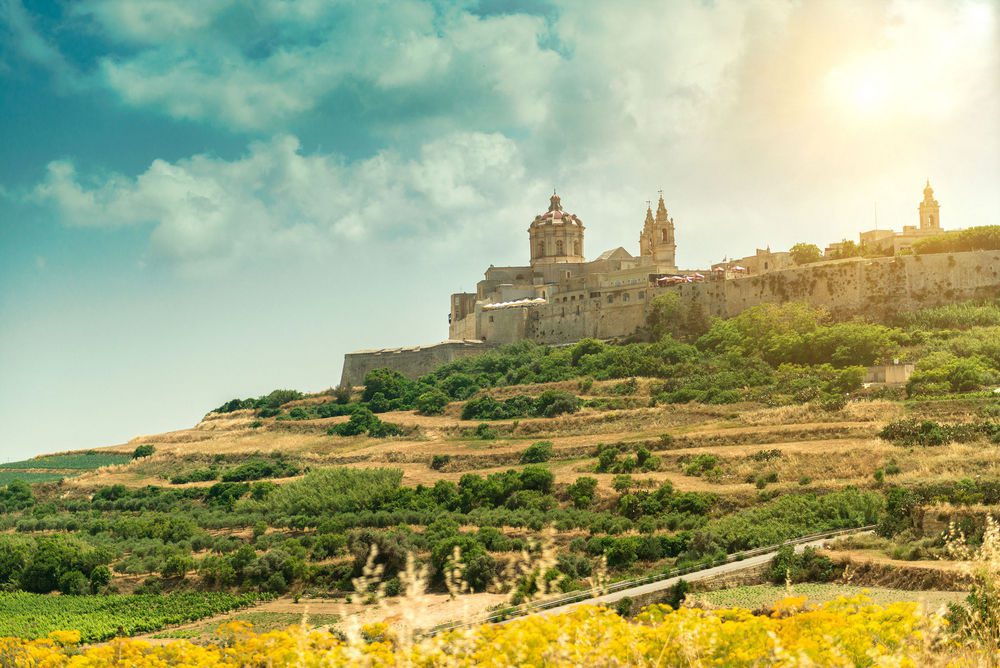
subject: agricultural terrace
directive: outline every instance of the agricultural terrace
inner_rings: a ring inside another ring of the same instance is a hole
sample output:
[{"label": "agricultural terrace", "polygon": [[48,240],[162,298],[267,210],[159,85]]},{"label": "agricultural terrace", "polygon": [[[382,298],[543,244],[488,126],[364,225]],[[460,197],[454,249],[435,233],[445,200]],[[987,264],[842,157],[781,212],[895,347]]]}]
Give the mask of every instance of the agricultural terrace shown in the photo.
[{"label": "agricultural terrace", "polygon": [[[283,605],[310,604],[327,615],[359,614],[375,590],[357,594],[358,577],[391,601],[399,597],[409,554],[426,570],[430,592],[450,601],[448,573],[461,573],[455,614],[593,586],[594,580],[618,580],[685,567],[815,532],[878,524],[876,534],[845,539],[809,556],[784,555],[780,572],[760,575],[761,580],[886,586],[966,593],[973,580],[960,572],[943,536],[953,521],[974,545],[1000,502],[998,378],[1000,374],[1000,307],[995,303],[964,304],[912,313],[890,322],[838,322],[801,304],[766,305],[697,330],[672,326],[670,303],[662,303],[636,342],[615,344],[587,340],[559,350],[525,343],[451,364],[415,381],[383,369],[370,373],[363,386],[309,394],[282,389],[258,398],[228,400],[192,428],[148,437],[93,453],[71,453],[11,464],[5,471],[67,475],[59,481],[14,480],[0,487],[0,585],[41,599],[53,591],[99,606],[110,595],[208,592],[278,596]],[[894,359],[915,362],[916,371],[904,387],[864,386],[864,366]]]}]

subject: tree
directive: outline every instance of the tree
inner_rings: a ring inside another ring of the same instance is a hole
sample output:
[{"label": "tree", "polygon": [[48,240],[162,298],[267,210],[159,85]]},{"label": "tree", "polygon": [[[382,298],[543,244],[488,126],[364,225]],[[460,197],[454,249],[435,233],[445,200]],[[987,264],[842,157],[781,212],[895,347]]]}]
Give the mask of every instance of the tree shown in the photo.
[{"label": "tree", "polygon": [[155,452],[154,446],[147,444],[143,444],[145,445],[140,445],[134,449],[132,456],[133,460],[134,459],[142,458],[150,456]]},{"label": "tree", "polygon": [[833,251],[831,254],[832,259],[841,259],[860,256],[861,254],[861,249],[855,241],[851,240],[843,240]]},{"label": "tree", "polygon": [[90,578],[90,587],[91,593],[97,593],[109,585],[112,579],[112,573],[109,567],[105,565],[98,565],[91,571]]},{"label": "tree", "polygon": [[680,296],[675,292],[669,292],[657,296],[652,300],[647,316],[647,326],[649,330],[651,339],[655,341],[668,334],[677,337],[685,326],[685,315]]},{"label": "tree", "polygon": [[365,387],[361,399],[366,402],[371,401],[375,394],[380,393],[389,401],[404,397],[416,384],[398,372],[387,368],[378,368],[367,373],[364,379]]},{"label": "tree", "polygon": [[451,398],[439,389],[431,389],[419,395],[416,400],[416,407],[419,413],[426,415],[434,415],[441,414]]},{"label": "tree", "polygon": [[29,554],[28,545],[18,537],[5,536],[0,539],[0,585],[16,582],[24,568]]},{"label": "tree", "polygon": [[581,509],[587,509],[593,502],[598,482],[595,478],[585,476],[579,478],[572,484],[568,487],[567,492],[575,507]]},{"label": "tree", "polygon": [[798,265],[802,265],[817,262],[822,258],[820,249],[815,244],[801,243],[796,243],[789,251],[793,260]]},{"label": "tree", "polygon": [[71,570],[63,573],[59,578],[58,587],[60,592],[65,595],[83,595],[87,593],[89,588],[89,583],[87,578],[83,573],[78,570]]}]

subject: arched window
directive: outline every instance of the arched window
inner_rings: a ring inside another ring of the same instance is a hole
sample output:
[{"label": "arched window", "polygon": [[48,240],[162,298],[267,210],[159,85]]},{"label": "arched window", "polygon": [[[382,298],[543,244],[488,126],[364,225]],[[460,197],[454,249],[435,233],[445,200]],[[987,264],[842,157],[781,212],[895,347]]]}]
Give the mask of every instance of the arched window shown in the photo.
[{"label": "arched window", "polygon": [[557,240],[556,243],[556,255],[560,256],[564,254],[564,245],[562,240]]},{"label": "arched window", "polygon": [[573,243],[573,253],[576,257],[580,255],[580,243],[577,239]]},{"label": "arched window", "polygon": [[661,229],[661,243],[666,243],[667,241],[667,230],[665,229]]}]

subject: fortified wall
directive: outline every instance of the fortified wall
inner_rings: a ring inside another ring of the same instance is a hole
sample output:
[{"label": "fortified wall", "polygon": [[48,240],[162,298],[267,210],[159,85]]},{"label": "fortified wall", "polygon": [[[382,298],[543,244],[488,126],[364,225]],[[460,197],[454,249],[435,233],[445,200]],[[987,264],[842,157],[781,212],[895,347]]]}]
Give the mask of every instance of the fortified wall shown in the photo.
[{"label": "fortified wall", "polygon": [[967,252],[871,258],[855,258],[821,263],[728,280],[673,286],[665,289],[677,291],[688,304],[699,300],[709,315],[728,319],[757,304],[801,301],[826,309],[839,318],[860,315],[881,318],[903,311],[945,304],[949,302],[1000,296],[1000,251],[971,251]]},{"label": "fortified wall", "polygon": [[561,301],[496,312],[484,330],[488,341],[504,344],[525,338],[547,344],[565,343],[585,338],[611,339],[627,337],[644,325],[650,303],[657,295],[672,292],[680,295],[685,305],[698,304],[708,316],[728,318],[759,304],[800,301],[826,309],[839,318],[861,315],[882,318],[898,312],[963,300],[1000,297],[1000,251],[974,251],[962,253],[871,258],[854,258],[780,270],[760,275],[663,286],[645,285],[607,288],[575,302]]},{"label": "fortified wall", "polygon": [[447,341],[429,346],[359,351],[345,355],[342,383],[360,385],[368,371],[386,366],[410,378],[418,378],[451,361],[480,354],[500,345],[526,339],[545,344],[565,344],[585,338],[612,339],[629,337],[644,325],[649,304],[658,295],[674,291],[685,305],[699,304],[708,316],[728,318],[759,304],[800,301],[826,309],[839,318],[861,315],[883,318],[898,312],[973,299],[1000,298],[1000,251],[974,251],[961,253],[847,259],[775,271],[767,274],[666,286],[632,285],[612,287],[573,301],[560,301],[501,309],[484,319],[486,341]]},{"label": "fortified wall", "polygon": [[342,385],[357,386],[363,384],[364,378],[368,372],[378,368],[390,368],[409,378],[417,378],[433,371],[438,367],[456,360],[481,354],[494,347],[490,344],[479,341],[462,341],[448,340],[433,345],[386,349],[377,349],[357,351],[345,355],[341,380]]},{"label": "fortified wall", "polygon": [[649,204],[640,234],[638,256],[619,246],[587,261],[584,256],[584,226],[581,218],[564,210],[559,196],[553,193],[547,210],[535,216],[529,227],[529,265],[489,267],[474,292],[451,295],[448,340],[431,346],[360,351],[345,356],[342,382],[357,385],[373,368],[388,367],[414,379],[456,359],[477,355],[495,346],[528,340],[550,345],[567,344],[586,338],[625,339],[644,327],[652,301],[660,294],[677,293],[686,307],[700,309],[706,317],[729,318],[760,304],[799,301],[828,310],[836,319],[858,315],[880,319],[904,311],[964,300],[1000,297],[1000,250],[912,255],[912,243],[940,233],[940,207],[928,182],[918,209],[920,227],[910,226],[901,233],[879,230],[861,234],[861,246],[845,241],[830,246],[824,258],[798,266],[790,253],[758,249],[755,255],[719,263],[704,271],[677,269],[675,227],[661,194],[655,213]]}]

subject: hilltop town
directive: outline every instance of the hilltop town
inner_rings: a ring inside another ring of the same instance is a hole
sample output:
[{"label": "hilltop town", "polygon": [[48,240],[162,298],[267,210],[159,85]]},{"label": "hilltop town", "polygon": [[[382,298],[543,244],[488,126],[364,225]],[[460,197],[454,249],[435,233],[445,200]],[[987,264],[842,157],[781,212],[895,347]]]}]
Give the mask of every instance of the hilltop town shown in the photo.
[{"label": "hilltop town", "polygon": [[451,294],[448,339],[438,344],[352,352],[345,356],[341,383],[358,386],[370,370],[386,366],[414,379],[452,360],[482,353],[495,346],[527,340],[550,345],[568,344],[587,338],[619,340],[634,336],[644,328],[654,297],[666,293],[678,294],[689,319],[730,318],[757,304],[802,301],[825,309],[839,317],[862,314],[884,318],[900,311],[942,304],[950,301],[995,296],[1000,288],[1000,252],[994,250],[939,253],[914,253],[914,247],[947,234],[941,227],[940,206],[928,179],[917,209],[919,223],[899,231],[874,229],[860,233],[858,242],[847,240],[831,244],[823,250],[803,243],[788,251],[756,250],[754,254],[695,269],[678,268],[675,224],[661,193],[655,213],[649,206],[639,236],[639,255],[633,255],[622,246],[605,251],[589,262],[585,257],[585,225],[578,216],[565,210],[560,196],[553,192],[547,210],[535,216],[529,227],[529,264],[518,266],[490,266],[474,292]]}]

